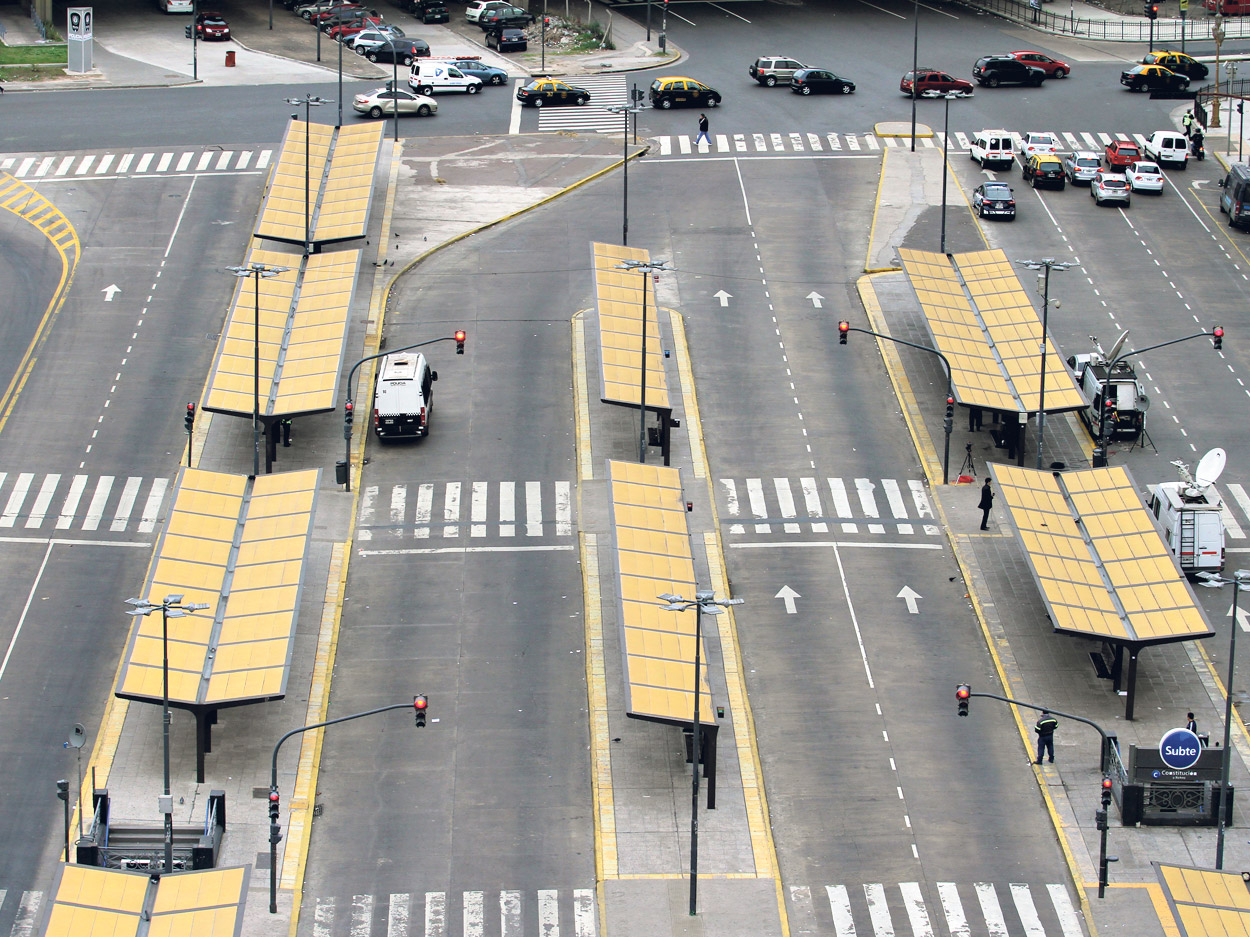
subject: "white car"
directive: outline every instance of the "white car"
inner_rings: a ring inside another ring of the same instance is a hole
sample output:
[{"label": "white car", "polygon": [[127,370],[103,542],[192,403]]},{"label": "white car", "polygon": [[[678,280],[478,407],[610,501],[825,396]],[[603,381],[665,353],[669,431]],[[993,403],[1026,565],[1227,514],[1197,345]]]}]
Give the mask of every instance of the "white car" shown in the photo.
[{"label": "white car", "polygon": [[402,89],[392,90],[384,86],[354,96],[353,106],[356,111],[373,118],[394,114],[397,106],[400,114],[412,113],[420,117],[431,116],[437,112],[438,104],[433,98]]},{"label": "white car", "polygon": [[476,23],[486,11],[496,8],[511,6],[506,0],[470,0],[466,7],[465,15],[466,21]]},{"label": "white car", "polygon": [[1130,188],[1133,192],[1142,191],[1156,192],[1162,196],[1164,189],[1164,177],[1157,163],[1151,161],[1139,160],[1129,165],[1126,169],[1125,174]]},{"label": "white car", "polygon": [[1027,132],[1023,136],[1020,147],[1020,152],[1023,159],[1027,159],[1034,155],[1044,154],[1055,155],[1059,146],[1059,142],[1054,134],[1043,132]]},{"label": "white car", "polygon": [[367,28],[353,36],[348,37],[346,44],[358,54],[364,56],[368,51],[377,49],[387,44],[391,38],[404,38],[405,34],[400,27],[386,24],[378,24]]}]

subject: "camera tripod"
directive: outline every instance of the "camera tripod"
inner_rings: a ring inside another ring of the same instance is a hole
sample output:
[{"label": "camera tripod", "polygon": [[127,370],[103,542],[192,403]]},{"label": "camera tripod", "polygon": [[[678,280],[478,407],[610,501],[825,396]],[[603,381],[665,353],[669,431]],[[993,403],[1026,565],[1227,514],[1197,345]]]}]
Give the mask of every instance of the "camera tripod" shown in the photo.
[{"label": "camera tripod", "polygon": [[959,477],[964,475],[976,478],[976,473],[974,461],[972,454],[972,444],[968,442],[965,446],[965,456],[958,473]]}]

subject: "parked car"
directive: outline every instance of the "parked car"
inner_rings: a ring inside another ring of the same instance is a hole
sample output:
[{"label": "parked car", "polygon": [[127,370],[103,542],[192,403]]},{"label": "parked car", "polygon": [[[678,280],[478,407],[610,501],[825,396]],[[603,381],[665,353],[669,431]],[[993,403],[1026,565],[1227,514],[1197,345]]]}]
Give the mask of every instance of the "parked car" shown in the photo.
[{"label": "parked car", "polygon": [[509,27],[518,28],[523,28],[535,22],[535,16],[527,11],[518,7],[506,6],[485,11],[478,19],[478,25],[484,30],[500,29]]},{"label": "parked car", "polygon": [[496,49],[500,52],[521,51],[526,51],[528,47],[527,37],[525,31],[519,28],[502,28],[504,29],[487,30],[486,35],[486,43],[487,47]]},{"label": "parked car", "polygon": [[540,78],[532,81],[517,90],[516,98],[524,106],[542,107],[548,105],[559,105],[564,104],[585,105],[590,99],[591,95],[589,91],[551,78]]},{"label": "parked car", "polygon": [[1132,91],[1186,91],[1189,84],[1189,78],[1157,65],[1139,64],[1121,73],[1120,82]]},{"label": "parked car", "polygon": [[1163,195],[1165,179],[1157,163],[1149,160],[1139,160],[1126,167],[1125,177],[1132,192],[1143,191],[1157,192],[1159,195]]},{"label": "parked car", "polygon": [[1066,156],[1063,161],[1065,173],[1069,182],[1075,185],[1082,183],[1089,184],[1099,171],[1102,165],[1101,157],[1097,153],[1089,151],[1076,151]]},{"label": "parked car", "polygon": [[1121,170],[1142,157],[1141,149],[1135,142],[1124,140],[1114,140],[1105,147],[1104,158],[1108,167],[1121,169]]},{"label": "parked car", "polygon": [[1016,204],[1013,191],[1007,183],[997,181],[983,183],[975,188],[972,195],[972,206],[979,217],[1003,217],[1013,221],[1016,214]]},{"label": "parked car", "polygon": [[1057,155],[1046,153],[1040,153],[1028,157],[1024,162],[1021,170],[1023,178],[1030,181],[1031,185],[1034,189],[1041,187],[1050,187],[1062,190],[1066,187],[1066,177],[1062,162]]},{"label": "parked car", "polygon": [[[225,41],[231,38],[230,28],[226,20],[219,13],[206,11],[197,13],[194,24],[194,30],[197,38],[204,41]],[[185,28],[186,38],[191,38],[193,25],[189,23]]]},{"label": "parked car", "polygon": [[717,107],[721,101],[721,95],[717,90],[691,78],[676,76],[663,76],[654,80],[650,86],[649,95],[652,106],[657,108],[668,109],[675,106],[708,107]]},{"label": "parked car", "polygon": [[310,20],[313,16],[330,10],[337,7],[347,6],[360,7],[359,3],[352,2],[352,0],[314,0],[314,2],[298,4],[293,11],[306,20]]},{"label": "parked car", "polygon": [[458,67],[463,73],[480,79],[483,84],[501,85],[508,79],[509,73],[504,69],[484,62],[478,57],[464,57],[452,60],[452,64]]},{"label": "parked car", "polygon": [[484,12],[491,9],[513,5],[503,0],[469,0],[466,9],[465,15],[466,21],[476,23]]},{"label": "parked car", "polygon": [[973,77],[981,86],[996,87],[1002,84],[1025,84],[1040,88],[1047,75],[1042,69],[1028,64],[1010,55],[993,55],[980,57],[975,63],[972,70]]},{"label": "parked car", "polygon": [[1071,74],[1071,67],[1068,63],[1034,51],[1014,51],[1009,54],[1030,66],[1041,68],[1046,74],[1048,78],[1063,78]]},{"label": "parked car", "polygon": [[424,24],[444,23],[449,21],[449,13],[446,4],[441,0],[406,0],[401,5],[411,13]]},{"label": "parked car", "polygon": [[371,62],[396,63],[411,67],[414,60],[430,56],[430,48],[424,40],[404,37],[388,39],[384,44],[366,50],[363,54]]},{"label": "parked car", "polygon": [[1021,139],[1020,154],[1023,160],[1037,154],[1056,154],[1060,143],[1055,135],[1047,132],[1026,132]]},{"label": "parked car", "polygon": [[338,3],[328,7],[313,11],[305,18],[320,27],[329,22],[337,23],[352,17],[364,14],[365,10],[361,4],[354,2]]},{"label": "parked car", "polygon": [[395,113],[397,106],[400,114],[411,113],[421,117],[434,115],[438,109],[438,103],[430,97],[401,89],[390,89],[386,86],[355,95],[352,105],[356,111],[373,118]]},{"label": "parked car", "polygon": [[913,93],[913,81],[915,88],[915,96],[920,97],[937,97],[952,92],[962,96],[972,96],[974,88],[970,81],[955,78],[948,73],[930,68],[919,68],[914,72],[908,71],[900,81],[900,92],[910,97]]},{"label": "parked car", "polygon": [[383,25],[379,17],[363,17],[334,25],[326,30],[328,36],[332,39],[350,44],[356,35],[366,29]]},{"label": "parked car", "polygon": [[404,38],[405,35],[400,27],[386,24],[379,24],[362,30],[344,41],[359,55],[365,55],[370,49],[379,47],[391,39]]},{"label": "parked car", "polygon": [[1156,51],[1149,53],[1141,60],[1143,64],[1163,66],[1173,72],[1187,76],[1191,80],[1204,80],[1208,77],[1209,69],[1207,65],[1182,52],[1172,51]]},{"label": "parked car", "polygon": [[797,71],[790,80],[790,86],[792,91],[806,95],[814,93],[830,93],[849,94],[854,92],[856,88],[855,84],[849,80],[838,76],[829,70],[816,68],[805,68]]},{"label": "parked car", "polygon": [[1122,203],[1126,209],[1130,206],[1130,191],[1125,174],[1119,173],[1113,173],[1101,170],[1091,182],[1091,195],[1097,204],[1101,205],[1105,202],[1117,202]]},{"label": "parked car", "polygon": [[749,75],[760,84],[768,87],[772,87],[779,83],[789,84],[796,72],[810,67],[790,57],[775,55],[769,55],[758,57],[748,70]]}]

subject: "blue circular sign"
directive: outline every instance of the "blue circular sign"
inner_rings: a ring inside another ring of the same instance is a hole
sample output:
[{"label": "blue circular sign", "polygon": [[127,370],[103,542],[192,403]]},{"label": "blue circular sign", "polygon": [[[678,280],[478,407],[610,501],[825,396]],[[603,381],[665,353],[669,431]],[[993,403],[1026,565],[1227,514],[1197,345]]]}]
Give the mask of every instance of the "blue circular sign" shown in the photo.
[{"label": "blue circular sign", "polygon": [[1167,732],[1161,739],[1159,745],[1159,753],[1165,765],[1174,770],[1185,770],[1197,763],[1201,752],[1201,742],[1196,734],[1184,728],[1176,728]]}]

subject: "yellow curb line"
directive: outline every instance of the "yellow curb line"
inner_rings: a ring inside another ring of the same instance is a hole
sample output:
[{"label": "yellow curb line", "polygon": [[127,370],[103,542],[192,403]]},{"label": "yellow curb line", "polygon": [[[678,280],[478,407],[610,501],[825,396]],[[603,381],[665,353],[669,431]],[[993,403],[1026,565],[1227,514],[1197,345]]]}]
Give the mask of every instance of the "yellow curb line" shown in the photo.
[{"label": "yellow curb line", "polygon": [[607,929],[604,887],[606,880],[619,878],[619,855],[615,819],[614,791],[612,781],[610,734],[603,641],[601,604],[602,598],[598,569],[597,535],[583,532],[579,537],[583,579],[588,705],[591,751],[592,808],[594,819],[594,843],[599,934],[606,937]]},{"label": "yellow curb line", "polygon": [[571,319],[574,381],[573,385],[575,414],[577,468],[579,482],[594,479],[593,454],[589,408],[589,394],[586,382],[587,372],[585,318],[589,310],[582,310]]},{"label": "yellow curb line", "polygon": [[[933,486],[933,462],[928,453],[937,451],[920,417],[918,405],[894,348],[892,342],[878,338],[877,342],[918,454]],[[953,534],[940,498],[934,497],[934,504],[947,540],[969,591],[968,595],[1001,686],[1007,695],[1012,695],[1012,686],[1000,657],[979,598],[972,586],[971,570],[962,550],[964,539]],[[1071,879],[1078,893],[1082,911],[1091,937],[1098,936],[1081,869],[1069,842],[1067,829],[1060,818],[1042,771],[1035,769],[1035,776],[1067,865]],[[888,325],[882,316],[869,275],[857,280],[857,287],[873,330],[888,336]],[[1031,754],[1028,730],[1018,708],[1011,704],[1010,709],[1015,720],[1025,752]]]},{"label": "yellow curb line", "polygon": [[886,175],[886,165],[890,150],[888,148],[882,151],[882,159],[879,174],[878,184],[873,203],[873,210],[869,233],[867,253],[865,259],[865,270],[870,273],[900,269],[896,267],[876,268],[870,267],[874,251],[873,247],[876,239],[876,227],[881,201],[881,194]]}]

